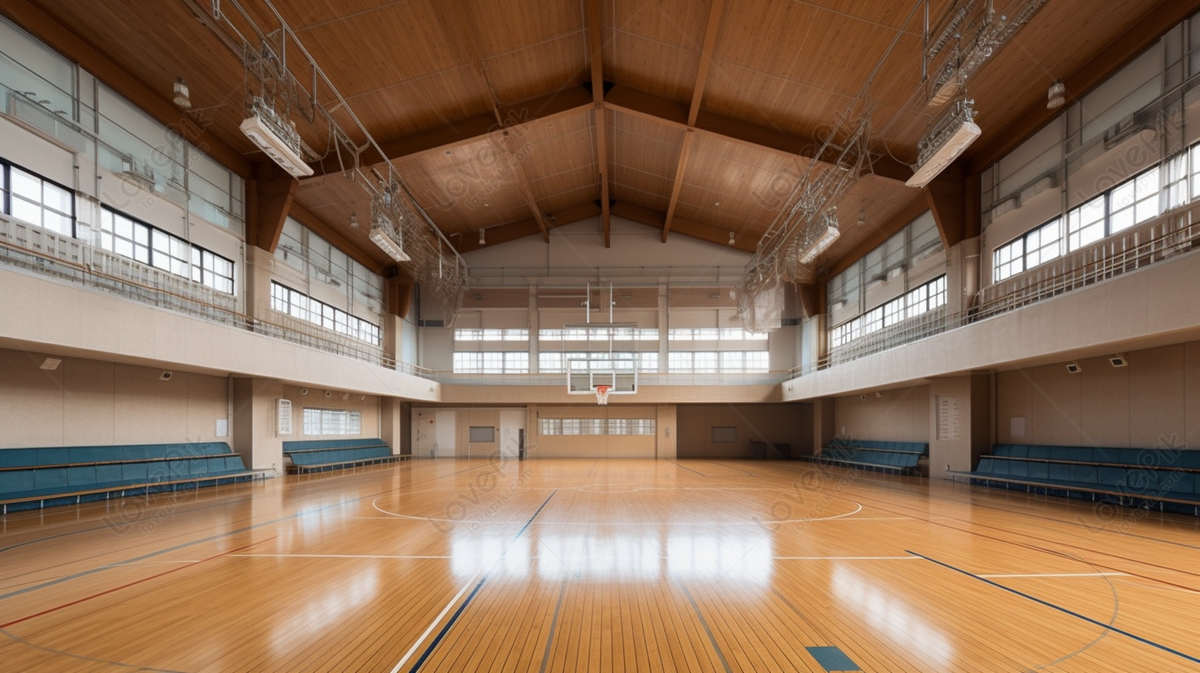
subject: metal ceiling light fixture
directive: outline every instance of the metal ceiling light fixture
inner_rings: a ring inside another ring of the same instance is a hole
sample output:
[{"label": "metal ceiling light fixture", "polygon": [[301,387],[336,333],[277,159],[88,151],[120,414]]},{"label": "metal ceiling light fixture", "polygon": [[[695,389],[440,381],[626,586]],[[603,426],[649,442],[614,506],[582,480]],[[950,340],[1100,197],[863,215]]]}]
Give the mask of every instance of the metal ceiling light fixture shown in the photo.
[{"label": "metal ceiling light fixture", "polygon": [[359,228],[359,223],[356,212],[352,212],[350,218],[350,227],[355,229]]},{"label": "metal ceiling light fixture", "polygon": [[1059,80],[1055,79],[1048,88],[1047,97],[1047,109],[1056,109],[1065,104],[1065,85]]},{"label": "metal ceiling light fixture", "polygon": [[824,228],[807,244],[798,260],[800,264],[809,264],[832,245],[840,236],[836,214],[836,205],[825,212],[822,221]]},{"label": "metal ceiling light fixture", "polygon": [[482,227],[479,231],[478,245],[482,246],[486,245],[485,234],[486,229]]},{"label": "metal ceiling light fixture", "polygon": [[736,241],[735,238],[735,233],[732,231],[729,232],[728,241],[728,245],[734,245]]},{"label": "metal ceiling light fixture", "polygon": [[403,221],[403,216],[396,207],[395,192],[397,185],[380,185],[380,192],[372,199],[372,223],[369,236],[371,241],[398,263],[410,261],[410,256],[404,251],[401,231],[396,225]]},{"label": "metal ceiling light fixture", "polygon": [[301,155],[301,141],[294,122],[277,113],[272,105],[263,98],[255,96],[250,105],[250,116],[243,121],[239,128],[261,150],[285,171],[297,178],[311,176],[315,171],[304,161]]},{"label": "metal ceiling light fixture", "polygon": [[923,188],[964,152],[981,134],[980,128],[973,120],[976,113],[972,110],[973,100],[962,100],[956,104],[955,109],[940,120],[920,142],[918,146],[918,167],[906,184],[910,187]]},{"label": "metal ceiling light fixture", "polygon": [[175,105],[183,109],[190,109],[192,105],[190,98],[189,88],[187,82],[180,76],[174,84],[174,97],[173,101]]},{"label": "metal ceiling light fixture", "polygon": [[866,216],[865,209],[860,209],[858,214],[857,225],[860,226],[864,226],[866,223]]}]

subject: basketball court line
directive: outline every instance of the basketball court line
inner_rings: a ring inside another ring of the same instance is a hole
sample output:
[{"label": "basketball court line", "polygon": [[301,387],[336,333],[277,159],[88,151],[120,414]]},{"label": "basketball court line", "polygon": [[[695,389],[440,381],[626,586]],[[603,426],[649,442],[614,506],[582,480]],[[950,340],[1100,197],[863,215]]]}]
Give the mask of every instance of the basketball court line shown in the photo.
[{"label": "basketball court line", "polygon": [[[428,659],[480,590],[492,571],[506,555],[514,542],[520,538],[554,496],[553,491],[509,543],[487,571],[478,581],[471,592],[458,608],[414,665],[409,673],[416,673]],[[419,646],[471,584],[469,580],[447,605],[400,661],[396,665],[390,673],[398,673]],[[478,577],[478,572],[471,581]]]},{"label": "basketball court line", "polygon": [[1013,574],[979,574],[978,577],[983,578],[1066,578],[1089,577],[1125,577],[1130,576],[1126,573],[1118,572],[1097,572],[1093,573],[1043,573]]},{"label": "basketball court line", "polygon": [[563,582],[555,609],[552,618],[545,648],[542,663],[538,673],[545,673],[546,671],[552,649],[552,645],[556,629],[558,618],[565,594],[566,582]]},{"label": "basketball court line", "polygon": [[706,619],[705,619],[692,595],[683,582],[679,582],[679,586],[683,591],[693,608],[710,641],[711,644],[717,654],[726,673],[732,673],[732,671]]},{"label": "basketball court line", "polygon": [[1032,601],[1094,625],[1174,655],[1200,665],[1200,657],[1193,656],[1125,630],[1086,616],[1045,600],[1003,585],[981,576],[913,551],[905,550],[910,554],[945,568],[980,581],[1013,594]]}]

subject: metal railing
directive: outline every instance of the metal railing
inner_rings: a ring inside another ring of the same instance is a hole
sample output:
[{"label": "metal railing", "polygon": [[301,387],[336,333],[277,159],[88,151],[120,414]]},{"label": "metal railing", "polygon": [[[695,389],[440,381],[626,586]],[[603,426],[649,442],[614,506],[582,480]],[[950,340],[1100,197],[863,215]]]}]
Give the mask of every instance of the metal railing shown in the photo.
[{"label": "metal railing", "polygon": [[1200,202],[1174,209],[1142,224],[1030,270],[983,288],[975,297],[975,302],[969,310],[949,314],[944,308],[915,317],[833,349],[818,361],[799,365],[790,372],[792,376],[802,376],[930,337],[948,330],[984,320],[1152,265],[1200,247]]}]

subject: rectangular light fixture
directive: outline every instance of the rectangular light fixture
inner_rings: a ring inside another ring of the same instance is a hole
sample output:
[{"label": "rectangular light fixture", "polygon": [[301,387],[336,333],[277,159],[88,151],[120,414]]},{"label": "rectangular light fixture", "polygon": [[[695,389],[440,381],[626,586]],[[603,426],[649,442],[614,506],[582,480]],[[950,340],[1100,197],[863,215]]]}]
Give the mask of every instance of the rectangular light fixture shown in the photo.
[{"label": "rectangular light fixture", "polygon": [[905,184],[910,187],[923,188],[964,152],[981,133],[981,129],[973,121],[974,114],[968,100],[960,103],[955,112],[949,115],[921,142],[918,161],[919,167],[914,174]]},{"label": "rectangular light fixture", "polygon": [[840,237],[840,232],[835,224],[829,224],[816,240],[805,249],[799,260],[799,264],[806,264],[810,263],[833,244]]},{"label": "rectangular light fixture", "polygon": [[278,165],[294,177],[299,178],[313,175],[314,171],[302,158],[299,153],[300,144],[299,137],[294,128],[286,124],[273,110],[261,105],[255,105],[251,116],[245,119],[240,126],[241,131]]},{"label": "rectangular light fixture", "polygon": [[398,262],[407,262],[412,260],[402,247],[402,243],[396,235],[394,227],[388,218],[378,214],[373,214],[373,220],[369,235],[370,240],[393,259]]}]

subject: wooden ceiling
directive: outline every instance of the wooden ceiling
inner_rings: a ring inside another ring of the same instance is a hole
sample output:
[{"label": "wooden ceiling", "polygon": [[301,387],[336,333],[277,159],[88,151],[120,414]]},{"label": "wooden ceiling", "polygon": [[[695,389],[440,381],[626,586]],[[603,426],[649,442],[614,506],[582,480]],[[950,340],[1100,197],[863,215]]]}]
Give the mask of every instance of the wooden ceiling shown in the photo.
[{"label": "wooden ceiling", "polygon": [[[725,246],[730,231],[740,249],[752,250],[807,167],[817,142],[853,101],[894,40],[869,90],[874,169],[838,205],[844,236],[820,261],[827,270],[899,225],[927,196],[903,185],[931,117],[920,93],[921,11],[911,2],[865,2],[850,0],[538,0],[275,0],[279,11],[379,145],[424,209],[461,252],[477,249],[480,228],[490,246],[601,215],[596,234],[607,237],[609,213],[664,230],[662,239],[684,234]],[[166,122],[181,114],[163,105],[177,76],[189,81],[194,108],[187,120],[218,159],[247,176],[264,158],[237,129],[244,114],[245,79],[241,63],[217,37],[208,0],[115,0],[84,6],[74,0],[5,0],[0,10]],[[1045,89],[1054,78],[1090,87],[1200,4],[1173,0],[1052,0],[968,85],[984,135],[962,162],[966,165],[1046,122]],[[295,211],[368,257],[385,262],[363,228],[350,228],[351,213],[367,222],[370,206],[364,192],[345,178],[337,158],[329,154],[294,192]],[[240,17],[228,2],[220,5],[240,26],[279,27],[265,0],[240,0],[250,17]],[[327,152],[328,131],[299,124],[302,133],[314,150]],[[930,0],[930,15],[937,19],[953,0]],[[1000,13],[1018,0],[994,0]],[[970,200],[957,199],[953,208],[970,209]],[[386,160],[369,151],[367,162]]]}]

